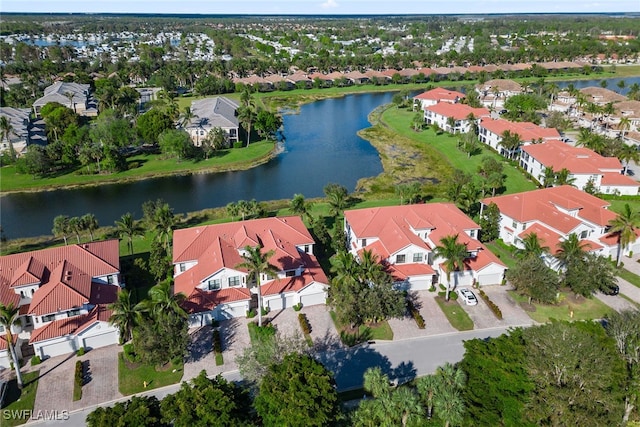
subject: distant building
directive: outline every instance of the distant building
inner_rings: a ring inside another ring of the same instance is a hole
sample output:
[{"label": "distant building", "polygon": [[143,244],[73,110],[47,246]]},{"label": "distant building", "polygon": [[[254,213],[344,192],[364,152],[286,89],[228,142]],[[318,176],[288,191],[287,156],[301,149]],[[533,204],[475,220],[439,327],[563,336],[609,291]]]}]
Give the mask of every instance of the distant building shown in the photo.
[{"label": "distant building", "polygon": [[28,145],[35,144],[42,145],[46,145],[47,143],[44,121],[40,120],[32,120],[30,116],[31,109],[18,109],[10,107],[0,107],[0,117],[6,117],[12,129],[7,136],[8,140],[2,135],[0,135],[0,152],[10,151],[10,142],[18,156],[25,153]]},{"label": "distant building", "polygon": [[97,105],[97,101],[92,96],[90,90],[90,85],[74,83],[57,82],[46,88],[44,92],[44,96],[40,98],[33,103],[33,109],[36,116],[40,118],[40,111],[42,107],[49,103],[55,102],[63,105],[71,109],[77,114],[83,116],[97,116],[98,112]]}]

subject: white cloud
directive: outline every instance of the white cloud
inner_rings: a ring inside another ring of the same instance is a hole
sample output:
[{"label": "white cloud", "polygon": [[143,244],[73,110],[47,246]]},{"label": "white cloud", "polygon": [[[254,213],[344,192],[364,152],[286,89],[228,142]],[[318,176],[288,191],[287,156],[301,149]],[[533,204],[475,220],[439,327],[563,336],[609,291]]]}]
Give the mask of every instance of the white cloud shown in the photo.
[{"label": "white cloud", "polygon": [[321,4],[321,7],[325,9],[332,8],[336,8],[339,6],[337,2],[334,0],[327,0],[327,1]]}]

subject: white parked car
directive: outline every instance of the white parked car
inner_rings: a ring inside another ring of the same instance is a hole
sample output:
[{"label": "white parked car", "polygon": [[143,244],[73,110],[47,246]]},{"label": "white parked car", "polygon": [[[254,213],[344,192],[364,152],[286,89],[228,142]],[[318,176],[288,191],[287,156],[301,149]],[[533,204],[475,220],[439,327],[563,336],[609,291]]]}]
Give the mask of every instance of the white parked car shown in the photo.
[{"label": "white parked car", "polygon": [[466,288],[457,288],[457,293],[461,299],[466,305],[471,306],[477,305],[478,303],[477,299],[474,293],[470,290]]}]

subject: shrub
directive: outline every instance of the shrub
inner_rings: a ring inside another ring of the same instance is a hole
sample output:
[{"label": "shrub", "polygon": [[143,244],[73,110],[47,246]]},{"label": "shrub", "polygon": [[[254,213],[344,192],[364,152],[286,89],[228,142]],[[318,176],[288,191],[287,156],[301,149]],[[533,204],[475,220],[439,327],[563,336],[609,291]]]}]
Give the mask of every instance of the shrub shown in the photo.
[{"label": "shrub", "polygon": [[233,147],[234,148],[242,148],[244,147],[244,143],[241,141],[236,141],[238,142],[234,142]]},{"label": "shrub", "polygon": [[248,324],[249,332],[252,341],[257,341],[262,342],[266,341],[270,339],[274,336],[276,331],[274,326],[270,324],[265,324],[261,327],[255,322],[251,322]]},{"label": "shrub", "polygon": [[36,355],[31,358],[31,365],[34,366],[38,365],[38,364],[42,363],[41,357]]},{"label": "shrub", "polygon": [[436,290],[435,284],[434,286],[433,283],[429,289],[429,292],[435,292]]},{"label": "shrub", "polygon": [[490,299],[482,289],[481,288],[478,292],[481,297],[487,304],[496,317],[500,320],[502,320],[503,316],[501,311],[499,307],[492,301]]},{"label": "shrub", "polygon": [[305,335],[306,334],[310,334],[311,332],[311,327],[305,313],[299,313],[298,315],[298,319],[301,327]]},{"label": "shrub", "polygon": [[219,330],[215,329],[213,331],[212,344],[213,342],[213,351],[217,353],[222,352],[221,339]]},{"label": "shrub", "polygon": [[76,363],[75,368],[75,373],[74,377],[76,385],[78,386],[82,386],[83,384],[83,362],[78,360]]},{"label": "shrub", "polygon": [[439,287],[442,291],[446,291],[446,287],[442,284],[439,284]]},{"label": "shrub", "polygon": [[251,318],[255,317],[257,313],[256,312],[255,310],[251,309],[246,312],[246,317],[250,319]]},{"label": "shrub", "polygon": [[425,326],[425,321],[423,317],[417,308],[415,308],[415,307],[411,301],[408,301],[408,304],[410,312],[419,329],[425,329],[426,325]]},{"label": "shrub", "polygon": [[81,347],[77,350],[76,355],[79,357],[85,355],[86,351],[84,347]]},{"label": "shrub", "polygon": [[135,353],[134,348],[132,343],[128,343],[123,346],[124,353],[124,357],[130,362],[132,363],[136,363],[140,361],[140,357]]},{"label": "shrub", "polygon": [[303,304],[299,303],[295,305],[294,304],[293,309],[296,311],[300,311],[302,307],[302,305]]},{"label": "shrub", "polygon": [[458,295],[457,292],[453,291],[451,291],[450,294],[450,299],[452,300],[456,300],[458,299]]},{"label": "shrub", "polygon": [[270,312],[270,308],[268,307],[264,307],[261,309],[261,313],[263,317],[264,316],[266,315]]}]

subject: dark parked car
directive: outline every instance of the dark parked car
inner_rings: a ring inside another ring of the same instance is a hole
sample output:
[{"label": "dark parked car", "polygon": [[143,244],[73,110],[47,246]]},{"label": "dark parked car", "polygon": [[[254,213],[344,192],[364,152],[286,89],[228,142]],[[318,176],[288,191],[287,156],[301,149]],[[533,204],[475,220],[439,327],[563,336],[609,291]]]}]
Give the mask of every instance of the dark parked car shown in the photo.
[{"label": "dark parked car", "polygon": [[603,288],[602,291],[604,294],[613,296],[619,294],[619,287],[618,285],[614,285],[611,287],[607,288]]}]

